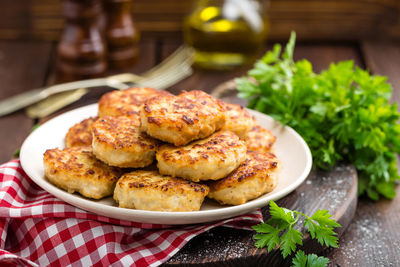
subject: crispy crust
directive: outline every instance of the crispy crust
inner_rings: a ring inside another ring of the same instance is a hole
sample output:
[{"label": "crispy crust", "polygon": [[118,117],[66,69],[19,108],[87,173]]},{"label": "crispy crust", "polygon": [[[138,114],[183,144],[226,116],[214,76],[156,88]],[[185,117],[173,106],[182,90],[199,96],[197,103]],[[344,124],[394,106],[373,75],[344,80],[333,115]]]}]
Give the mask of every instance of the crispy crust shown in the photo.
[{"label": "crispy crust", "polygon": [[91,126],[93,123],[98,117],[90,117],[76,124],[69,129],[65,137],[65,143],[66,147],[85,146],[90,146],[92,143],[92,137]]},{"label": "crispy crust", "polygon": [[139,114],[143,104],[145,101],[155,96],[169,95],[169,93],[165,91],[159,91],[153,88],[144,88],[137,87],[129,89],[113,91],[105,94],[101,97],[98,103],[99,107],[98,115],[99,117],[110,116],[127,116],[135,118],[139,118]]},{"label": "crispy crust", "polygon": [[256,151],[265,153],[270,152],[272,152],[272,147],[276,140],[276,136],[275,136],[268,130],[264,128],[259,125],[255,125],[247,134],[246,138],[244,139],[248,150]]},{"label": "crispy crust", "polygon": [[159,171],[163,174],[185,178],[195,182],[207,180],[215,180],[223,178],[235,169],[245,160],[246,148],[245,144],[233,132],[227,131],[220,131],[205,139],[197,141],[182,147],[175,147],[171,145],[165,145],[161,146],[156,155]]},{"label": "crispy crust", "polygon": [[209,95],[201,91],[192,91],[188,92],[184,92],[177,96],[170,95],[155,97],[146,101],[141,112],[141,124],[142,130],[146,132],[153,137],[178,146],[185,145],[194,140],[205,138],[221,128],[225,122],[225,115],[222,102],[213,98]]},{"label": "crispy crust", "polygon": [[209,182],[210,192],[208,197],[217,200],[219,203],[224,204],[237,205],[245,203],[250,200],[258,197],[266,193],[270,192],[276,187],[278,178],[277,175],[281,168],[281,164],[274,154],[270,153],[262,153],[251,151],[247,151],[246,160],[234,171],[226,177],[218,181]]},{"label": "crispy crust", "polygon": [[224,103],[225,108],[226,112],[226,122],[222,130],[229,130],[237,134],[241,139],[245,138],[247,133],[251,130],[255,123],[253,116],[243,107],[239,105],[227,103]]},{"label": "crispy crust", "polygon": [[159,144],[159,142],[146,134],[140,131],[139,121],[132,119],[129,117],[113,117],[109,116],[98,119],[92,126],[93,138],[92,146],[93,152],[97,158],[112,166],[123,167],[129,167],[136,168],[148,166],[153,162],[155,154]]},{"label": "crispy crust", "polygon": [[114,199],[119,203],[119,207],[145,210],[160,211],[198,211],[205,197],[209,193],[209,188],[205,185],[198,184],[178,178],[161,175],[156,171],[148,171],[140,170],[128,173],[122,176],[116,186],[114,194]]},{"label": "crispy crust", "polygon": [[50,182],[70,193],[78,192],[82,195],[86,197],[97,199],[112,195],[116,183],[122,172],[120,169],[111,167],[96,159],[96,158],[92,153],[90,147],[74,147],[61,150],[57,149],[59,148],[47,150],[44,154],[43,160],[45,169],[45,175]]}]

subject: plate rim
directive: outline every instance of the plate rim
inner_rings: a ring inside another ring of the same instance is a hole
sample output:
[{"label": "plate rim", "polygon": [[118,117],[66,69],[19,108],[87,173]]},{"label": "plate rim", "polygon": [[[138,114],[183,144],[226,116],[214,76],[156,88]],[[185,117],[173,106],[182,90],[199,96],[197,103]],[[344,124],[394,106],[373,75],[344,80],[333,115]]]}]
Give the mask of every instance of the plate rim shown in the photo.
[{"label": "plate rim", "polygon": [[[147,221],[150,219],[154,219],[165,216],[172,220],[175,219],[181,219],[186,216],[190,216],[190,222],[194,219],[203,219],[198,222],[191,223],[199,223],[212,221],[216,220],[205,220],[204,217],[221,215],[221,219],[229,218],[237,216],[267,205],[268,201],[283,198],[297,188],[308,176],[312,167],[312,159],[311,152],[307,144],[304,140],[295,130],[288,126],[284,126],[280,123],[276,121],[270,116],[254,110],[249,110],[253,115],[257,113],[267,117],[280,126],[291,132],[301,144],[305,151],[306,157],[306,165],[301,174],[294,182],[280,191],[271,194],[267,196],[268,200],[266,200],[261,197],[240,205],[232,206],[226,206],[221,209],[217,209],[194,211],[177,212],[159,211],[154,211],[131,209],[117,207],[99,203],[89,199],[71,194],[66,191],[55,186],[43,177],[35,177],[30,171],[28,165],[29,156],[27,150],[31,140],[38,134],[40,127],[51,123],[64,117],[69,117],[73,113],[77,113],[83,110],[89,110],[98,107],[96,103],[74,109],[59,115],[47,121],[29,135],[24,141],[21,147],[20,156],[21,165],[27,175],[31,178],[34,183],[38,185],[44,190],[59,199],[83,210],[107,217],[118,219],[117,217],[98,213],[87,209],[86,204],[97,210],[101,210],[109,213],[113,213],[119,211],[126,213],[124,217],[129,216],[134,217],[143,216],[145,221],[141,221],[136,219],[122,219],[136,222],[149,223],[156,223]],[[189,223],[167,223],[172,225],[187,224]],[[88,114],[88,116],[93,116],[93,114]]]}]

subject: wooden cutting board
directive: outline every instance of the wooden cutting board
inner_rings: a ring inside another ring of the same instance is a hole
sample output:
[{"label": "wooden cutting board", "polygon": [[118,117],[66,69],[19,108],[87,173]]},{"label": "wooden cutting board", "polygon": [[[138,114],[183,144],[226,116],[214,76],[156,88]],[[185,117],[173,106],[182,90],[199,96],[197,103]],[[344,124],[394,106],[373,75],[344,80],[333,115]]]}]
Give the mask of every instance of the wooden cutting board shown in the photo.
[{"label": "wooden cutting board", "polygon": [[[279,250],[268,253],[266,248],[262,249],[255,248],[253,236],[255,231],[240,230],[224,227],[217,227],[191,240],[186,246],[167,262],[165,266],[272,266],[291,266],[291,258],[283,259]],[[357,203],[357,171],[352,165],[339,165],[329,171],[312,170],[307,179],[293,192],[277,202],[278,205],[293,210],[297,210],[310,216],[320,209],[326,209],[343,227],[335,229],[339,237],[343,234],[355,214]],[[231,80],[220,85],[213,90],[212,95],[225,101],[246,106],[246,101],[237,97],[235,82]],[[302,249],[307,253],[319,253],[325,249],[307,235],[304,240]],[[269,218],[267,202],[262,210],[264,221]],[[305,228],[300,224],[298,230],[305,232]]]},{"label": "wooden cutting board", "polygon": [[[165,264],[165,266],[178,266],[182,265],[199,266],[205,265],[220,266],[289,266],[292,259],[283,260],[279,251],[273,251],[269,254],[266,249],[259,249],[255,248],[253,239],[254,231],[239,230],[223,227],[218,227],[197,237],[190,241],[187,245]],[[355,168],[350,165],[339,165],[330,171],[313,170],[303,184],[290,194],[277,202],[279,206],[298,210],[310,216],[319,209],[327,209],[342,226],[336,230],[340,238],[354,216],[357,204],[357,174]],[[303,249],[307,252],[319,253],[324,249],[317,243],[308,237],[303,241]],[[267,206],[261,210],[265,220],[269,218]],[[304,231],[304,226],[299,228]]]}]

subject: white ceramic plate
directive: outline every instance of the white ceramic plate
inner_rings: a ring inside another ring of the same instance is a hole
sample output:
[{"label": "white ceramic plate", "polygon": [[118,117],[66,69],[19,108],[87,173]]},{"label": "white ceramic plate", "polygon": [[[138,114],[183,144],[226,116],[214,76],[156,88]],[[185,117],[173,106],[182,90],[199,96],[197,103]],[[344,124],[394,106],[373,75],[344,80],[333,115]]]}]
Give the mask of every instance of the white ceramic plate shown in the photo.
[{"label": "white ceramic plate", "polygon": [[44,176],[44,169],[42,160],[44,152],[48,149],[57,147],[64,148],[64,137],[70,127],[86,118],[97,114],[97,103],[67,112],[47,122],[30,134],[23,144],[20,154],[22,167],[32,180],[45,190],[60,199],[82,209],[113,218],[131,221],[162,224],[189,224],[213,221],[236,216],[264,206],[271,200],[276,200],[285,196],[299,186],[309,174],[312,164],[311,153],[305,141],[292,129],[281,125],[268,116],[255,111],[250,111],[264,128],[270,129],[273,134],[277,136],[277,141],[274,147],[275,154],[283,162],[283,168],[280,174],[278,185],[273,191],[249,202],[238,206],[222,206],[211,200],[205,200],[200,211],[192,212],[162,212],[138,210],[119,208],[111,197],[100,200],[91,200],[83,197],[78,194],[71,194],[51,184]]}]

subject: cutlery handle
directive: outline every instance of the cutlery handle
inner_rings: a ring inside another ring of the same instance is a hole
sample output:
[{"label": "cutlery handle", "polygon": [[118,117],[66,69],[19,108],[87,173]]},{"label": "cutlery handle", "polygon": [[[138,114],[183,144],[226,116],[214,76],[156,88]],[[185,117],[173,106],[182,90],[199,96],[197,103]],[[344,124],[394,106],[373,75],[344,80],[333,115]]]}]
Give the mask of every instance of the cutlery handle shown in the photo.
[{"label": "cutlery handle", "polygon": [[46,91],[41,89],[35,89],[14,96],[1,101],[0,102],[0,116],[2,116],[13,112],[30,105],[39,101],[47,97],[47,95],[48,95]]},{"label": "cutlery handle", "polygon": [[0,117],[8,114],[38,102],[52,95],[77,89],[78,88],[86,88],[102,86],[108,86],[117,89],[125,89],[130,87],[117,79],[112,77],[107,78],[101,78],[78,81],[60,84],[48,87],[49,88],[34,89],[11,97],[0,101]]}]

